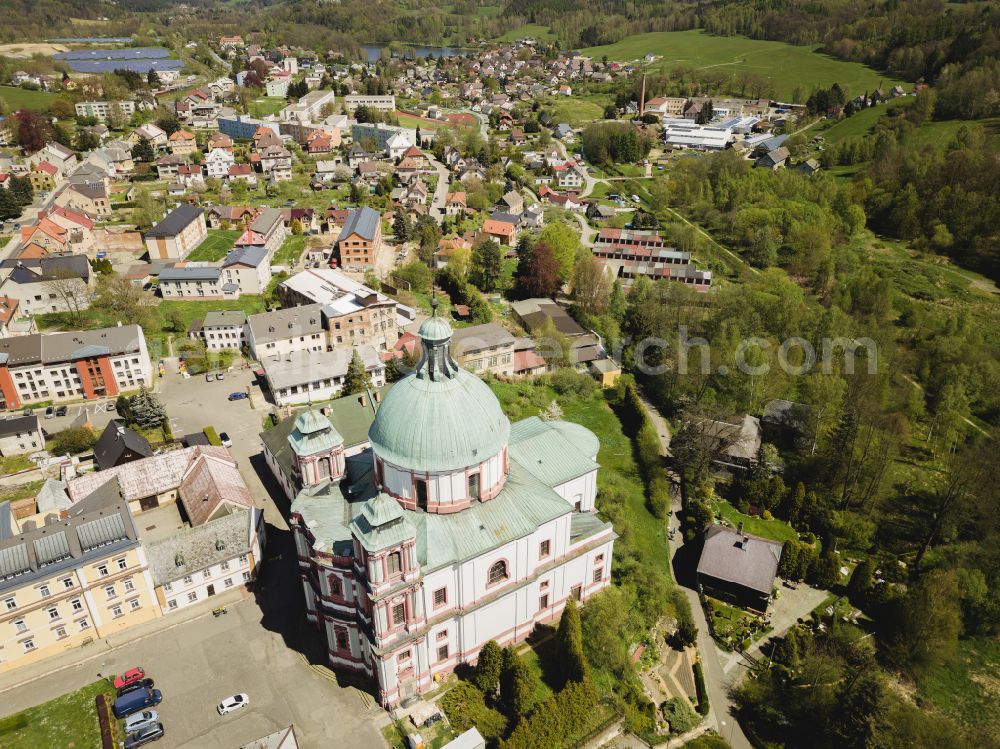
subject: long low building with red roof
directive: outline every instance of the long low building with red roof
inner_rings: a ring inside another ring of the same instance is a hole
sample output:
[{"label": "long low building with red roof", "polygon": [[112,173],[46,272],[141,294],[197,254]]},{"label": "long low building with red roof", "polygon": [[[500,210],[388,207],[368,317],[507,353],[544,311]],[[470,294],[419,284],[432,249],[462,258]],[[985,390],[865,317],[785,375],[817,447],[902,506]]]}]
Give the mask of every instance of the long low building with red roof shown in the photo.
[{"label": "long low building with red roof", "polygon": [[607,227],[600,230],[594,242],[593,255],[603,261],[613,277],[621,280],[623,286],[629,287],[635,278],[643,276],[653,280],[669,279],[692,286],[701,292],[711,287],[712,272],[697,269],[693,263],[691,253],[680,251],[668,246],[665,239],[655,231],[630,230]]}]

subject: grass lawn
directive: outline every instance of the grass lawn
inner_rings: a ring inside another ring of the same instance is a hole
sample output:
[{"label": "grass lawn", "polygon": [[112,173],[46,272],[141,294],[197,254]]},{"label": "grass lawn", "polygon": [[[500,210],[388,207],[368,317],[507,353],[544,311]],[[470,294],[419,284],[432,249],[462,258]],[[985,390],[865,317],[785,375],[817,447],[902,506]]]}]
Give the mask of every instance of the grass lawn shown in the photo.
[{"label": "grass lawn", "polygon": [[[204,318],[205,314],[211,311],[224,310],[242,310],[248,315],[264,311],[264,300],[262,295],[243,295],[237,300],[177,300],[163,301],[158,305],[157,310],[164,320],[168,320],[170,315],[178,313],[188,327],[196,319]],[[147,336],[157,334],[147,329]],[[184,334],[175,334],[175,337],[183,337]]]},{"label": "grass lawn", "polygon": [[[16,500],[35,496],[45,482],[44,478],[39,480],[28,482],[24,484],[9,486],[0,486],[0,502]],[[0,732],[0,737],[2,737],[2,732]]]},{"label": "grass lawn", "polygon": [[96,696],[102,692],[114,697],[114,690],[107,681],[101,680],[76,691],[0,720],[0,745],[7,749],[49,749],[56,746],[62,749],[93,749],[102,745],[95,703]]},{"label": "grass lawn", "polygon": [[722,517],[735,528],[742,521],[744,525],[744,530],[753,535],[782,542],[799,538],[797,532],[786,522],[778,519],[768,520],[741,513],[726,500],[718,499],[713,502],[713,508],[717,516]]},{"label": "grass lawn", "polygon": [[612,488],[620,490],[627,496],[623,517],[629,528],[629,545],[635,549],[645,564],[660,568],[671,580],[669,558],[663,522],[654,517],[646,508],[644,486],[634,454],[632,440],[625,434],[621,421],[599,391],[587,397],[567,395],[559,396],[546,384],[526,382],[510,383],[491,380],[490,385],[509,418],[514,421],[536,415],[555,399],[563,410],[565,420],[581,424],[594,432],[601,442],[597,461],[601,467],[598,473],[598,509],[601,509],[601,492]]},{"label": "grass lawn", "polygon": [[47,110],[58,94],[42,91],[34,91],[8,86],[0,86],[0,99],[4,100],[11,112],[23,108],[39,110]]},{"label": "grass lawn", "polygon": [[838,83],[852,96],[873,90],[881,84],[885,91],[900,82],[860,63],[844,62],[817,52],[815,46],[796,46],[780,42],[757,40],[741,37],[727,37],[713,36],[698,30],[674,32],[656,32],[629,36],[615,44],[585,49],[580,52],[599,60],[606,55],[610,61],[631,61],[640,59],[650,52],[661,57],[650,66],[655,69],[668,69],[681,65],[698,69],[717,68],[735,74],[741,71],[754,73],[772,82],[778,99],[790,100],[797,87],[805,98],[813,89]]},{"label": "grass lawn", "polygon": [[457,131],[463,130],[467,127],[464,123],[447,120],[432,120],[424,119],[403,113],[397,112],[396,116],[401,127],[416,129],[429,129],[433,130],[449,128]]},{"label": "grass lawn", "polygon": [[587,97],[569,96],[561,96],[552,98],[546,101],[543,108],[549,112],[555,123],[566,122],[575,128],[584,126],[591,121],[603,119],[605,105],[612,102],[611,98],[592,95]]},{"label": "grass lawn", "polygon": [[749,644],[765,635],[770,629],[762,624],[760,618],[746,611],[729,605],[719,600],[706,596],[707,608],[707,614],[711,618],[717,642],[728,650],[745,649]]},{"label": "grass lawn", "polygon": [[982,126],[991,138],[994,148],[1000,149],[1000,117],[992,117],[979,120],[950,120],[926,122],[913,134],[912,143],[917,146],[934,145],[945,145],[951,142],[963,127]]},{"label": "grass lawn", "polygon": [[429,728],[414,728],[409,720],[394,722],[382,729],[382,734],[388,745],[393,749],[410,749],[410,744],[406,736],[417,732],[423,740],[423,745],[427,749],[439,749],[457,737],[456,733],[446,721],[442,721],[433,725]]},{"label": "grass lawn", "polygon": [[300,258],[306,248],[307,237],[303,235],[291,235],[286,238],[282,245],[275,253],[273,257],[272,264],[277,265],[293,266]]},{"label": "grass lawn", "polygon": [[869,134],[873,129],[879,119],[891,110],[911,105],[916,100],[910,96],[894,100],[888,104],[883,106],[870,107],[854,114],[837,122],[824,132],[819,133],[827,142],[837,142],[844,139],[860,137]]},{"label": "grass lawn", "polygon": [[232,248],[235,242],[240,236],[242,232],[238,230],[209,229],[205,240],[186,258],[192,261],[204,261],[215,262],[223,259]]},{"label": "grass lawn", "polygon": [[35,464],[29,459],[28,455],[21,454],[19,455],[11,455],[3,457],[0,461],[0,474],[5,476],[35,467]]},{"label": "grass lawn", "polygon": [[258,99],[252,100],[249,105],[250,111],[254,117],[264,117],[276,113],[288,104],[287,100],[283,97],[271,97],[265,96]]},{"label": "grass lawn", "polygon": [[960,640],[955,657],[947,663],[931,672],[926,678],[920,688],[921,695],[931,701],[948,716],[967,726],[987,724],[1000,728],[1000,720],[995,709],[1000,696],[1000,643],[994,638],[981,637]]}]

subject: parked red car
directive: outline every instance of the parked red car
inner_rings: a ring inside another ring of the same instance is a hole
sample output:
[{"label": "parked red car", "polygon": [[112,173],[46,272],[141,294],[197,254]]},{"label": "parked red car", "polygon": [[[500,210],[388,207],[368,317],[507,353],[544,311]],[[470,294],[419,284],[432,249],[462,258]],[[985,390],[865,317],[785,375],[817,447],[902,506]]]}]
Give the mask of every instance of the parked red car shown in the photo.
[{"label": "parked red car", "polygon": [[118,689],[133,683],[139,681],[145,677],[145,673],[142,667],[135,667],[128,670],[119,676],[115,678],[113,683],[115,688]]}]

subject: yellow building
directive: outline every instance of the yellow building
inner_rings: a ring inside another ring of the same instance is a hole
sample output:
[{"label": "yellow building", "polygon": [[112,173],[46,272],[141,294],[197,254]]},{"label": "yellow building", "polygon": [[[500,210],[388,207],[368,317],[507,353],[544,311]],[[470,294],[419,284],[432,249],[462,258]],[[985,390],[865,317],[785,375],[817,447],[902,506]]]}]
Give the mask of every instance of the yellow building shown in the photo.
[{"label": "yellow building", "polygon": [[591,372],[600,384],[602,388],[607,388],[614,387],[621,374],[621,370],[620,366],[610,359],[598,359],[590,363]]},{"label": "yellow building", "polygon": [[18,520],[11,513],[9,503],[0,508],[0,672],[52,656],[161,616],[148,563],[127,504],[113,479],[77,503],[46,503],[48,511]]}]

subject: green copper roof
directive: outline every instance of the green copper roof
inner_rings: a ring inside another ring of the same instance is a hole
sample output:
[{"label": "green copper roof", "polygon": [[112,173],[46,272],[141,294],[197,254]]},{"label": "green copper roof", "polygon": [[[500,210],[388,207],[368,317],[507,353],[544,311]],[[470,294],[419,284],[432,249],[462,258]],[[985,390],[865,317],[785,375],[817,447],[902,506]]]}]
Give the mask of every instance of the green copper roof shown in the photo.
[{"label": "green copper roof", "polygon": [[375,452],[389,463],[411,470],[452,471],[475,465],[502,451],[509,437],[510,425],[492,391],[475,375],[459,367],[449,353],[451,327],[444,319],[432,316],[419,328],[423,343],[421,360],[415,372],[398,382],[384,398],[368,434]]},{"label": "green copper roof", "polygon": [[[372,484],[371,455],[360,454],[347,458],[347,475],[341,483],[332,482],[300,492],[292,504],[292,511],[299,514],[316,539],[314,546],[321,551],[350,554],[349,545],[352,531],[368,550],[378,550],[408,538],[416,538],[418,560],[425,574],[441,567],[470,559],[517,539],[527,537],[545,522],[572,513],[574,541],[601,531],[610,526],[591,513],[574,513],[571,505],[512,458],[507,482],[497,497],[485,502],[473,502],[469,508],[457,513],[441,514],[404,510],[391,498],[378,494]],[[587,516],[587,520],[577,520],[577,516]]]},{"label": "green copper roof", "polygon": [[537,417],[530,417],[513,425],[509,445],[509,456],[547,486],[553,487],[597,469],[598,465],[594,460],[600,446],[599,440],[589,429],[577,424],[561,421],[544,421]]},{"label": "green copper roof", "polygon": [[[331,411],[329,419],[342,437],[345,449],[367,442],[369,429],[374,419],[377,406],[368,398],[362,403],[359,396],[346,396],[328,402],[323,406]],[[291,473],[292,461],[292,446],[289,438],[296,424],[299,412],[295,415],[285,418],[276,425],[267,429],[259,435],[286,475]],[[383,396],[393,385],[389,384],[378,391]]]},{"label": "green copper roof", "polygon": [[295,418],[294,427],[288,437],[288,441],[293,451],[300,456],[305,456],[328,452],[335,447],[342,445],[344,441],[342,437],[332,425],[329,419],[319,411],[310,409],[302,412]]},{"label": "green copper roof", "polygon": [[362,504],[360,513],[355,517],[350,526],[351,530],[368,552],[376,552],[389,547],[396,546],[415,536],[415,528],[405,516],[404,510],[396,500],[384,494],[380,494]]},{"label": "green copper roof", "polygon": [[449,340],[452,335],[452,329],[449,323],[444,318],[435,316],[427,318],[419,328],[418,335],[421,339],[436,341],[442,341]]}]

